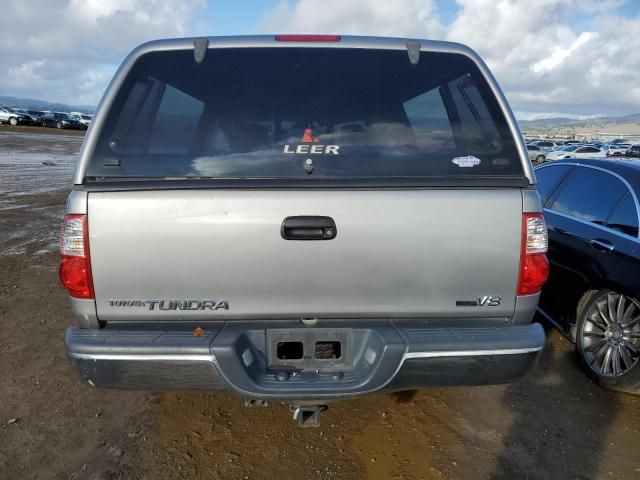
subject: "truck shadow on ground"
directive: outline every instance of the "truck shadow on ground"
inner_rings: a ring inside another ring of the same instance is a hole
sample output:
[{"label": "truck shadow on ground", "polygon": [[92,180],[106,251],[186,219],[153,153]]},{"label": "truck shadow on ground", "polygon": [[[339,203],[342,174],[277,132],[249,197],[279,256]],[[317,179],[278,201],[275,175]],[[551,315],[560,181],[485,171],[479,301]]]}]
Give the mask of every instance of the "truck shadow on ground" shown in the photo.
[{"label": "truck shadow on ground", "polygon": [[320,429],[301,429],[294,424],[287,406],[273,403],[269,408],[246,408],[238,397],[228,395],[184,394],[159,394],[149,405],[151,425],[136,461],[131,464],[131,476],[141,478],[328,478],[350,479],[513,478],[593,478],[612,475],[621,478],[637,475],[633,447],[640,439],[637,421],[640,408],[637,398],[601,389],[588,380],[574,363],[571,345],[553,331],[549,345],[535,371],[521,383],[505,386],[435,389],[376,395],[359,400],[338,402],[324,413]]},{"label": "truck shadow on ground", "polygon": [[631,431],[620,427],[625,423],[619,416],[624,401],[638,407],[634,398],[600,388],[588,379],[580,369],[571,344],[558,333],[552,330],[545,350],[534,372],[522,381],[507,387],[502,399],[502,408],[515,412],[514,419],[503,440],[503,451],[498,457],[491,478],[497,479],[528,478],[536,479],[559,478],[587,479],[603,477],[625,478],[632,475],[634,469],[630,461],[616,445],[613,435],[628,435],[626,440],[636,444],[640,438],[637,430]]}]

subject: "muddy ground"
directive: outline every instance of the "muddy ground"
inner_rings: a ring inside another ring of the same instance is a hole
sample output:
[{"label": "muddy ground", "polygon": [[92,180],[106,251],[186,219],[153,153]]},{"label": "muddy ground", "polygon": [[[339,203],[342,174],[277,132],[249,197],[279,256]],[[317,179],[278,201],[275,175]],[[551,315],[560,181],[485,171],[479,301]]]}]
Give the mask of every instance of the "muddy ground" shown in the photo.
[{"label": "muddy ground", "polygon": [[63,336],[71,317],[64,293],[57,283],[55,240],[73,164],[82,139],[68,134],[49,138],[43,129],[24,130],[0,128],[0,479],[131,479],[205,478],[210,479],[410,479],[505,478],[640,479],[640,398],[599,389],[578,370],[569,342],[552,331],[545,354],[535,372],[520,383],[507,386],[440,389],[372,396],[361,400],[338,403],[323,414],[321,429],[298,429],[286,406],[276,404],[266,408],[246,408],[237,396],[194,393],[151,394],[94,389],[75,380],[63,349]]}]

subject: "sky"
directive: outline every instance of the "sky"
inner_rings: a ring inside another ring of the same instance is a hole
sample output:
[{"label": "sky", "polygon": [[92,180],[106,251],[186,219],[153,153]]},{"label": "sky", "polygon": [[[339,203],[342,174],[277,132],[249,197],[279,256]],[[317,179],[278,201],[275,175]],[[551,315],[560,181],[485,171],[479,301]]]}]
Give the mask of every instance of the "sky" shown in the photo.
[{"label": "sky", "polygon": [[519,119],[530,119],[566,116],[585,118],[602,115],[617,116],[640,112],[640,0],[243,0],[25,0],[15,1],[3,0],[0,24],[0,95],[34,98],[76,105],[96,105],[120,62],[138,44],[157,38],[284,33],[331,33],[436,39],[464,43],[478,52],[492,70]]}]

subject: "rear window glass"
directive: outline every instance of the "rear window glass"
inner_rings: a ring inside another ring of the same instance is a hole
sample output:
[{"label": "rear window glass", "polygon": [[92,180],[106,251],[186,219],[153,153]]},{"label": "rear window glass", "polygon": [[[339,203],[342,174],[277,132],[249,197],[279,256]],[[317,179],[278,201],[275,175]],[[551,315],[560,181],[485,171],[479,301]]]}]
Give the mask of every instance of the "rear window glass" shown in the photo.
[{"label": "rear window glass", "polygon": [[280,178],[489,177],[524,177],[512,135],[492,91],[471,60],[462,55],[422,52],[419,64],[411,65],[406,51],[357,49],[297,48],[210,49],[201,65],[194,62],[193,50],[156,52],[143,55],[134,65],[115,98],[99,135],[93,157],[85,173],[87,177],[206,178]]}]

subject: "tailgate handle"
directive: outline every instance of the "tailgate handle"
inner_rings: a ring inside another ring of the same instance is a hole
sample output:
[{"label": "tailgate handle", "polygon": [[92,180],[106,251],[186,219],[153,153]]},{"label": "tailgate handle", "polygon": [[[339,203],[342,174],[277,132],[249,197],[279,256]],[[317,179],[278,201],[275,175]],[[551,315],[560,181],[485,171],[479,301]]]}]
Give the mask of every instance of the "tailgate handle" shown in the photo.
[{"label": "tailgate handle", "polygon": [[337,232],[335,222],[331,217],[321,216],[293,216],[283,219],[281,230],[281,237],[287,240],[330,240],[336,237]]}]

